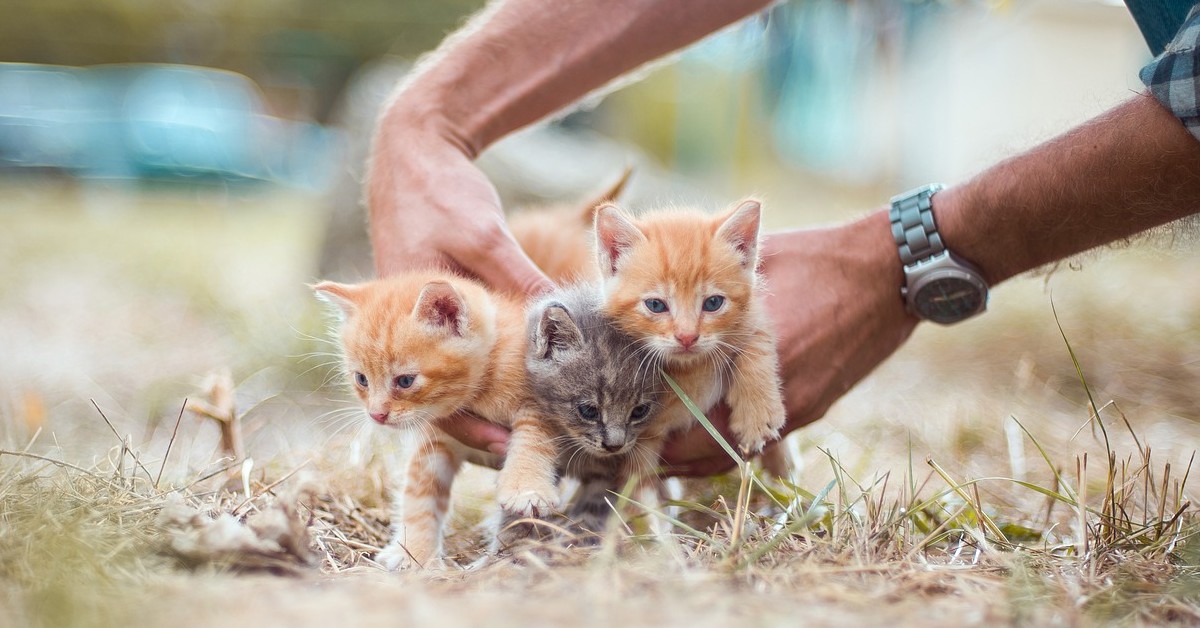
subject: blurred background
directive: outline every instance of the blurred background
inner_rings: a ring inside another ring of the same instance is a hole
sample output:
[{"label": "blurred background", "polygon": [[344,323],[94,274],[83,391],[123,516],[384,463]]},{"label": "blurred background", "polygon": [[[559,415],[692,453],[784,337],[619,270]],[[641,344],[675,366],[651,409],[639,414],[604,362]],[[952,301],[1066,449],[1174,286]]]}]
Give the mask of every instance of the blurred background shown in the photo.
[{"label": "blurred background", "polygon": [[[7,0],[0,28],[0,334],[0,441],[21,447],[41,431],[37,447],[94,457],[113,442],[93,403],[135,441],[167,437],[183,399],[214,369],[231,368],[256,456],[288,455],[302,442],[322,442],[324,410],[345,406],[322,315],[304,285],[319,277],[355,280],[373,275],[360,200],[362,164],[377,107],[412,63],[481,5],[481,1],[139,0]],[[1150,54],[1122,3],[1095,0],[965,1],[792,0],[702,42],[643,79],[578,112],[507,138],[480,158],[510,208],[578,200],[608,185],[630,164],[636,168],[628,201],[636,208],[681,201],[717,208],[753,192],[766,197],[768,228],[814,225],[849,218],[883,205],[892,194],[929,181],[954,182],[1093,116],[1141,89],[1135,73]],[[905,429],[919,444],[969,453],[1001,438],[1006,415],[1063,409],[1076,420],[1082,393],[1050,312],[1051,294],[1102,398],[1149,408],[1171,435],[1193,430],[1200,337],[1193,240],[1179,228],[1164,232],[1175,247],[1131,246],[1008,283],[995,292],[991,314],[952,329],[921,329],[909,345],[802,438],[828,448],[880,453],[901,444],[879,435]],[[181,470],[206,464],[215,448],[216,430],[196,424],[178,461]]]}]

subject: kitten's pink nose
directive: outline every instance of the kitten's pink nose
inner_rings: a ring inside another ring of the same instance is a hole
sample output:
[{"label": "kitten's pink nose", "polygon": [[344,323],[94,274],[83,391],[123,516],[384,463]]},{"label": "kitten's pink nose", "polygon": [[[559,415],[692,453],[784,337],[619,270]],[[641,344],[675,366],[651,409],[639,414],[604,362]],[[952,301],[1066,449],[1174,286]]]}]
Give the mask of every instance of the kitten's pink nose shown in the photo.
[{"label": "kitten's pink nose", "polygon": [[370,412],[370,417],[376,422],[380,424],[385,424],[389,416],[389,412]]},{"label": "kitten's pink nose", "polygon": [[685,349],[688,349],[695,344],[700,334],[694,332],[688,333],[675,333],[675,338],[680,345]]}]

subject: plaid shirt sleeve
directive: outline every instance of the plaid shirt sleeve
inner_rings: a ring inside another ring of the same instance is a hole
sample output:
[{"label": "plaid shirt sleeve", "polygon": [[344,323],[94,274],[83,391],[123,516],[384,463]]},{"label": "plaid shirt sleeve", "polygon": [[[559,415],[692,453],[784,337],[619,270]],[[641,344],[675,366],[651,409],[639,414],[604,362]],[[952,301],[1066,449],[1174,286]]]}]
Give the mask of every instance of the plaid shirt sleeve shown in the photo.
[{"label": "plaid shirt sleeve", "polygon": [[1200,141],[1200,3],[1192,9],[1172,42],[1167,45],[1164,52],[1143,68],[1138,76],[1161,104],[1172,112],[1196,138]]}]

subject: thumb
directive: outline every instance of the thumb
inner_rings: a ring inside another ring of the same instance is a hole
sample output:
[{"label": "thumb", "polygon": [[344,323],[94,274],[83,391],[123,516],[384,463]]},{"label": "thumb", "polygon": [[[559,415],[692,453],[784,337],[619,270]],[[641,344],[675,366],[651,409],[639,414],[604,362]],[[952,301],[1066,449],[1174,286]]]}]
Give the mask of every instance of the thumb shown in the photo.
[{"label": "thumb", "polygon": [[479,418],[469,413],[459,412],[435,423],[436,427],[461,443],[471,448],[502,455],[506,453],[509,431],[502,427]]},{"label": "thumb", "polygon": [[703,427],[696,426],[684,432],[674,434],[666,443],[661,455],[664,462],[670,466],[684,466],[695,461],[724,457],[732,466],[733,460]]},{"label": "thumb", "polygon": [[707,477],[724,473],[735,467],[735,462],[723,452],[720,454],[675,465],[667,465],[663,472],[667,476],[690,477]]}]

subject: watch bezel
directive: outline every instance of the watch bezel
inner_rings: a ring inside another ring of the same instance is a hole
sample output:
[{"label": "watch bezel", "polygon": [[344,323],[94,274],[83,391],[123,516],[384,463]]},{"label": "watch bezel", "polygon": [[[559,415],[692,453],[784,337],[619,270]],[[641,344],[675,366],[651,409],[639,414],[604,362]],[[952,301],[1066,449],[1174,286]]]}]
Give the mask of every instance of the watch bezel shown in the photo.
[{"label": "watch bezel", "polygon": [[[981,274],[968,263],[947,251],[904,267],[906,285],[902,290],[908,311],[923,319],[940,324],[947,325],[963,321],[986,311],[989,292],[987,283],[983,279]],[[978,306],[953,318],[942,318],[931,312],[921,311],[917,297],[921,292],[937,282],[946,279],[959,279],[965,281],[976,289],[979,299]]]}]

